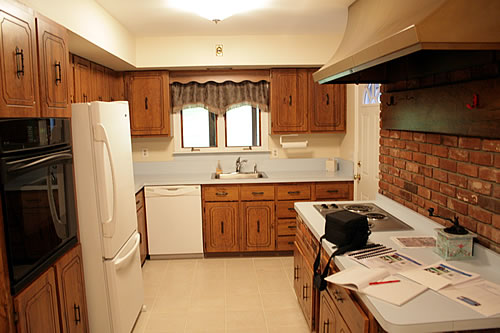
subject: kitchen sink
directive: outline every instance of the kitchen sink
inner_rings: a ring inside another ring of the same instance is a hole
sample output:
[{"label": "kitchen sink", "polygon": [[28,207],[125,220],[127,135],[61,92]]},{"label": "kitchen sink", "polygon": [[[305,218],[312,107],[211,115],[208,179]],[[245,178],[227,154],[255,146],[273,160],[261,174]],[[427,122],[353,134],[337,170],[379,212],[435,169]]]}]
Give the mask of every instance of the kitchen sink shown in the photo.
[{"label": "kitchen sink", "polygon": [[219,174],[213,173],[211,178],[214,179],[250,179],[267,178],[267,175],[263,172],[256,172],[258,173],[250,172],[242,172],[236,173],[238,172],[234,172],[230,173],[223,173]]}]

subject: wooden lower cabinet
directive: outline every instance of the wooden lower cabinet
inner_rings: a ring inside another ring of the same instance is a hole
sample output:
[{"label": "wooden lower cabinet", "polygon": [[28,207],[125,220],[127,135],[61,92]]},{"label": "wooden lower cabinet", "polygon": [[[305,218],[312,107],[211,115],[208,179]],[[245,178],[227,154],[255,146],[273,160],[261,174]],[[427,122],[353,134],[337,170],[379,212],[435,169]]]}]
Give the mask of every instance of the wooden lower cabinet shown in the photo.
[{"label": "wooden lower cabinet", "polygon": [[77,245],[57,261],[55,265],[51,267],[36,280],[14,297],[14,306],[17,317],[17,332],[41,333],[52,332],[59,333],[88,332],[88,319],[84,285],[83,270],[81,259],[81,246]]},{"label": "wooden lower cabinet", "polygon": [[209,202],[204,205],[205,214],[204,229],[204,240],[205,252],[236,252],[240,251],[240,243],[239,239],[240,233],[238,219],[238,202]]},{"label": "wooden lower cabinet", "polygon": [[313,272],[311,258],[307,258],[307,254],[305,254],[302,248],[303,246],[300,239],[296,239],[294,251],[294,288],[298,301],[310,330],[314,332],[317,318],[316,313],[317,291],[313,286]]},{"label": "wooden lower cabinet", "polygon": [[142,190],[136,194],[136,203],[137,225],[137,229],[140,235],[140,243],[139,247],[141,264],[143,265],[148,255],[148,241],[147,237],[146,216],[144,200],[144,190]]},{"label": "wooden lower cabinet", "polygon": [[318,332],[325,333],[351,333],[351,331],[341,316],[333,302],[331,297],[327,292],[322,292],[320,299],[320,309],[318,327]]},{"label": "wooden lower cabinet", "polygon": [[247,202],[242,202],[240,207],[242,226],[242,234],[243,238],[242,245],[242,250],[249,251],[275,251],[275,237],[274,214],[274,202],[270,201],[249,201]]}]

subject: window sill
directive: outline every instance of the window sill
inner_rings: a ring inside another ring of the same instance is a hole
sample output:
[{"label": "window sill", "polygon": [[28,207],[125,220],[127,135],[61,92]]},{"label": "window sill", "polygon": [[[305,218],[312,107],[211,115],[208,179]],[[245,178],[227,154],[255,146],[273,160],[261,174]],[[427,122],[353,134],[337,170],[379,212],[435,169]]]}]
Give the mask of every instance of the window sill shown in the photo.
[{"label": "window sill", "polygon": [[250,150],[205,150],[201,149],[198,151],[181,151],[173,152],[173,155],[190,155],[211,154],[222,154],[220,155],[229,154],[246,154],[251,153],[256,154],[254,153],[263,154],[269,154],[272,152],[269,150],[258,150],[254,149]]}]

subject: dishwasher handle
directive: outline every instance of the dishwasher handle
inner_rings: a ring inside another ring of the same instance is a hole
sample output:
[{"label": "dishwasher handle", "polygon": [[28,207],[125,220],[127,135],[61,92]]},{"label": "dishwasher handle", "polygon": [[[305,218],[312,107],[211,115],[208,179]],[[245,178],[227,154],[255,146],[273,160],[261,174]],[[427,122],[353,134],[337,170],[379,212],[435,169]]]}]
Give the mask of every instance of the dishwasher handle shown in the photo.
[{"label": "dishwasher handle", "polygon": [[189,195],[201,195],[200,186],[172,186],[170,187],[145,187],[145,194],[146,198],[151,197],[173,197]]}]

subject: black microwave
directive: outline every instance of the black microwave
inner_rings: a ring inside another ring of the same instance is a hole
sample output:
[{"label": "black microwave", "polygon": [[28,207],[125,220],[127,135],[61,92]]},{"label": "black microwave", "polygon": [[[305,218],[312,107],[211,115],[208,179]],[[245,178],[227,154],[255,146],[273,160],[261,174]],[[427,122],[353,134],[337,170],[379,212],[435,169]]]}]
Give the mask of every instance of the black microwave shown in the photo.
[{"label": "black microwave", "polygon": [[0,197],[10,280],[12,294],[16,294],[36,278],[66,252],[77,243],[77,224],[74,192],[73,161],[71,142],[70,120],[49,118],[39,119],[0,119]]}]

